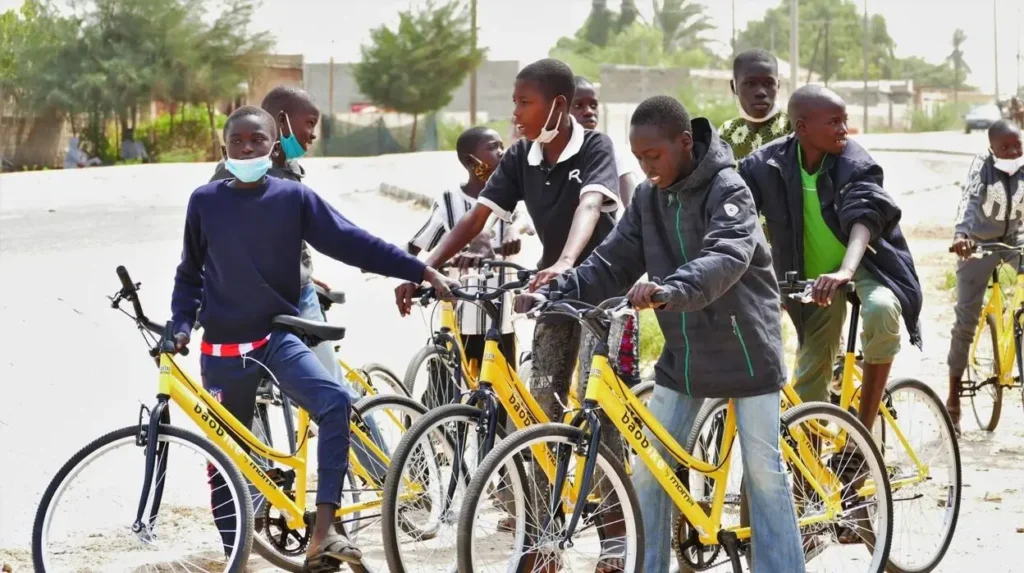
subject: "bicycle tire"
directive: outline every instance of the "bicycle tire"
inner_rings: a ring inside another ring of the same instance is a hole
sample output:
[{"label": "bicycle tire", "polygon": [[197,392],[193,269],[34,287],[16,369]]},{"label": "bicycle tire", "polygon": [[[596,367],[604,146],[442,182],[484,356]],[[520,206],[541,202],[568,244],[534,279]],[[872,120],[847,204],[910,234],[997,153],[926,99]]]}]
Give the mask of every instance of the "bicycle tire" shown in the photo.
[{"label": "bicycle tire", "polygon": [[[304,564],[304,555],[294,556],[283,555],[278,552],[261,536],[255,536],[254,548],[256,553],[276,567],[292,573],[301,573],[305,571]],[[352,406],[353,411],[362,415],[374,409],[383,407],[388,405],[399,404],[420,414],[426,413],[426,409],[419,403],[405,396],[393,395],[379,395],[364,398]],[[353,489],[357,481],[350,469],[346,476]]]},{"label": "bicycle tire", "polygon": [[[222,473],[234,496],[238,496],[238,508],[242,515],[240,521],[245,525],[239,534],[241,543],[236,539],[236,546],[240,546],[224,571],[228,573],[240,573],[244,571],[251,551],[254,537],[252,503],[247,483],[238,469],[226,454],[206,438],[192,432],[173,426],[161,424],[159,438],[170,436],[189,443],[207,455],[220,466],[217,470]],[[48,516],[50,506],[64,482],[78,465],[85,461],[89,461],[92,455],[109,444],[137,436],[139,430],[138,426],[129,426],[107,433],[82,448],[65,463],[50,482],[41,500],[34,519],[32,538],[32,555],[34,570],[38,572],[46,572],[45,561],[42,551],[42,538],[49,521]]]},{"label": "bicycle tire", "polygon": [[[887,389],[889,395],[895,394],[906,387],[925,396],[932,404],[930,411],[938,413],[939,418],[938,425],[946,434],[949,440],[953,457],[954,474],[956,483],[953,493],[952,499],[947,499],[947,507],[951,508],[947,530],[937,552],[931,560],[921,565],[910,567],[894,562],[892,551],[890,551],[888,573],[927,573],[933,570],[938,566],[948,550],[955,533],[962,501],[962,472],[960,452],[952,421],[942,401],[932,388],[920,381],[915,379],[903,378],[890,382]],[[898,493],[900,489],[896,489],[893,493]],[[881,419],[876,424],[882,423]]]},{"label": "bicycle tire", "polygon": [[403,381],[399,379],[395,373],[385,366],[378,363],[368,363],[363,366],[361,370],[367,374],[370,383],[378,393],[379,391],[374,383],[374,374],[379,375],[384,381],[387,386],[392,389],[395,395],[411,398],[410,388],[405,385]]},{"label": "bicycle tire", "polygon": [[[529,447],[531,442],[546,438],[576,444],[583,440],[583,432],[578,428],[564,424],[551,423],[531,426],[511,434],[491,451],[484,459],[470,483],[461,509],[457,533],[458,571],[475,571],[472,543],[474,521],[479,500],[486,495],[486,489],[490,482],[490,475],[501,470],[507,457],[516,455],[519,450]],[[644,571],[644,532],[639,503],[634,487],[621,461],[603,444],[599,444],[599,455],[604,461],[603,467],[595,467],[595,473],[600,469],[608,480],[608,474],[614,475],[616,479],[610,480],[623,510],[622,519],[628,529],[633,528],[633,552],[628,552],[625,570],[636,573]],[[527,472],[517,455],[514,467],[523,484],[527,482]],[[523,499],[517,499],[515,503],[524,503]],[[627,563],[631,556],[633,563]]]},{"label": "bicycle tire", "polygon": [[[408,429],[391,458],[391,467],[384,485],[382,516],[382,530],[385,555],[390,570],[394,573],[406,573],[400,549],[399,530],[408,535],[415,535],[408,524],[404,525],[398,514],[399,506],[397,502],[405,466],[418,445],[428,433],[436,430],[446,420],[466,420],[471,422],[482,418],[482,411],[475,407],[463,404],[449,404],[429,411]],[[496,443],[506,435],[505,429],[499,424],[496,430]],[[466,476],[465,481],[468,488],[470,476]]]},{"label": "bicycle tire", "polygon": [[[993,350],[992,373],[983,373],[978,377],[986,376],[997,379],[995,383],[989,386],[992,390],[992,413],[987,417],[980,412],[976,404],[977,389],[971,397],[971,406],[977,423],[983,431],[994,432],[1001,418],[1003,387],[998,381],[1001,375],[998,352],[999,348],[996,323],[995,317],[990,314],[986,316],[986,323]],[[984,380],[971,380],[975,377],[969,364],[966,371],[969,380],[976,384]],[[980,336],[984,336],[983,331],[979,331]]]},{"label": "bicycle tire", "polygon": [[[421,390],[416,386],[416,379],[422,365],[433,357],[437,357],[440,362],[449,362],[452,358],[451,354],[448,349],[437,345],[429,345],[420,349],[409,362],[403,381],[404,386],[409,390],[410,397],[422,403],[430,409],[456,402],[457,396],[448,396],[435,399],[430,394],[434,386],[434,372],[427,371],[428,378],[426,387]],[[451,373],[448,368],[444,367],[450,379]],[[455,382],[451,381],[450,387],[455,387]],[[462,391],[456,387],[454,391]]]}]

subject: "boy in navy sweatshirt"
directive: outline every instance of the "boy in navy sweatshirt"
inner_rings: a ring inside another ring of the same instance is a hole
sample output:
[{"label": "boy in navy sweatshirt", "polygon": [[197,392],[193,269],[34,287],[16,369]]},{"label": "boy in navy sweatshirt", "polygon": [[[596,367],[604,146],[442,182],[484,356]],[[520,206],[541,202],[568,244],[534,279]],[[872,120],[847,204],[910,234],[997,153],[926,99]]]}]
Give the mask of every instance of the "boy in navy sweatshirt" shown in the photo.
[{"label": "boy in navy sweatshirt", "polygon": [[[205,185],[192,193],[186,213],[182,259],[177,269],[172,298],[172,310],[176,346],[180,349],[189,343],[189,335],[198,316],[205,328],[201,360],[203,387],[217,387],[222,402],[246,425],[254,410],[256,389],[265,373],[264,366],[272,372],[283,392],[307,411],[319,426],[317,517],[307,556],[310,566],[318,567],[335,562],[359,562],[361,554],[344,535],[331,531],[348,460],[350,397],[295,334],[271,327],[274,315],[299,315],[301,245],[304,241],[331,258],[375,273],[415,282],[428,281],[442,293],[447,293],[449,282],[444,276],[403,251],[355,226],[307,187],[299,183],[267,176],[272,154],[279,145],[275,120],[263,109],[243,105],[230,116],[225,126],[226,166],[234,178]],[[212,507],[220,507],[218,483],[212,483]]]}]

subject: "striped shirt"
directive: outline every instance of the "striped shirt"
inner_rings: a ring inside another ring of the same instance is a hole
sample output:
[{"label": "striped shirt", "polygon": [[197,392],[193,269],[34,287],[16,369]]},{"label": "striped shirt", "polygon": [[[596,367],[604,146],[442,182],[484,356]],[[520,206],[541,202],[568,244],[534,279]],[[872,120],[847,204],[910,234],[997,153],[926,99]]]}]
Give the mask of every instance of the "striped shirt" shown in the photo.
[{"label": "striped shirt", "polygon": [[[443,192],[440,199],[434,202],[428,220],[408,243],[424,251],[430,251],[436,248],[446,234],[451,231],[461,218],[474,207],[476,200],[463,192],[460,188]],[[482,335],[486,333],[489,321],[485,313],[475,304],[462,302],[457,310],[462,335]],[[491,233],[491,246],[497,252],[501,249],[502,238],[514,232],[511,224],[492,215],[487,222],[484,233]],[[512,295],[503,296],[501,333],[506,334],[514,332],[511,319]],[[479,286],[482,282],[477,279],[462,280],[457,269],[451,269],[447,272],[451,278],[458,280],[467,286]],[[487,281],[487,286],[494,287],[500,286],[500,273],[495,272],[495,277]],[[514,280],[514,274],[506,271],[505,282]]]}]

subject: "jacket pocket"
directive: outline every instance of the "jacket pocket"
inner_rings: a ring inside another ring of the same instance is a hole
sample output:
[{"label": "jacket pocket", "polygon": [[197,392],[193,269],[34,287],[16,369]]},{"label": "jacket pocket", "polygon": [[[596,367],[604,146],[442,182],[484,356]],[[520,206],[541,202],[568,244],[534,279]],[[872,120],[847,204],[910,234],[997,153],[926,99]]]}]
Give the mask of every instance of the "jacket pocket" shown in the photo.
[{"label": "jacket pocket", "polygon": [[744,357],[749,375],[752,379],[754,376],[754,371],[752,361],[738,321],[734,313],[730,317],[732,329],[735,336],[738,341]]}]

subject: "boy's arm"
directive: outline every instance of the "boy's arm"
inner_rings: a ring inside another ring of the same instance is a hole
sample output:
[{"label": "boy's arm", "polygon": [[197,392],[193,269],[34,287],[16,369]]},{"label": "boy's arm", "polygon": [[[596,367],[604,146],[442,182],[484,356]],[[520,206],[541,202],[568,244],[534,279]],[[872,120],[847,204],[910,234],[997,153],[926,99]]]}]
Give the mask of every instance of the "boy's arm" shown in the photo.
[{"label": "boy's arm", "polygon": [[424,281],[426,266],[420,260],[397,247],[365,231],[352,223],[310,189],[303,186],[303,237],[312,247],[336,260],[373,273],[418,283]]},{"label": "boy's arm", "polygon": [[580,199],[571,224],[567,239],[559,259],[550,267],[539,272],[530,283],[530,290],[535,290],[554,279],[575,265],[592,236],[602,212],[613,213],[618,210],[620,203],[618,195],[613,189],[618,189],[619,183],[613,144],[606,134],[597,134],[585,151],[585,157],[580,175],[581,179]]},{"label": "boy's arm", "polygon": [[435,201],[427,221],[412,238],[407,245],[407,251],[411,254],[415,256],[421,251],[432,251],[439,243],[444,236],[446,232],[443,219],[444,215],[439,204]]},{"label": "boy's arm", "polygon": [[968,170],[963,187],[962,197],[958,206],[958,210],[954,233],[954,238],[961,236],[965,238],[970,237],[977,215],[981,208],[982,195],[981,170],[985,160],[985,155],[980,155],[973,160]]},{"label": "boy's arm", "polygon": [[708,199],[707,206],[711,214],[700,255],[678,268],[675,273],[664,279],[662,287],[669,295],[669,300],[661,309],[676,312],[692,312],[704,308],[719,298],[737,283],[749,266],[757,245],[758,220],[752,196],[745,185],[730,184],[726,187],[713,189]]},{"label": "boy's arm", "polygon": [[187,207],[181,260],[176,271],[171,303],[173,330],[175,335],[184,334],[186,339],[190,337],[191,330],[197,318],[197,314],[201,303],[203,284],[203,268],[206,256],[206,240],[202,233],[198,211],[195,205],[195,194]]},{"label": "boy's arm", "polygon": [[626,209],[620,221],[606,240],[590,254],[580,266],[565,273],[559,281],[539,290],[538,294],[546,297],[552,288],[556,288],[568,298],[576,299],[595,304],[614,296],[623,295],[644,273],[646,268],[643,245],[642,225],[638,203],[633,201]]},{"label": "boy's arm", "polygon": [[859,165],[851,177],[851,182],[838,191],[837,213],[841,230],[848,236],[852,236],[854,223],[862,223],[870,232],[870,241],[874,241],[880,237],[889,234],[900,221],[901,211],[892,198],[884,189],[884,177],[882,167],[872,162]]}]

